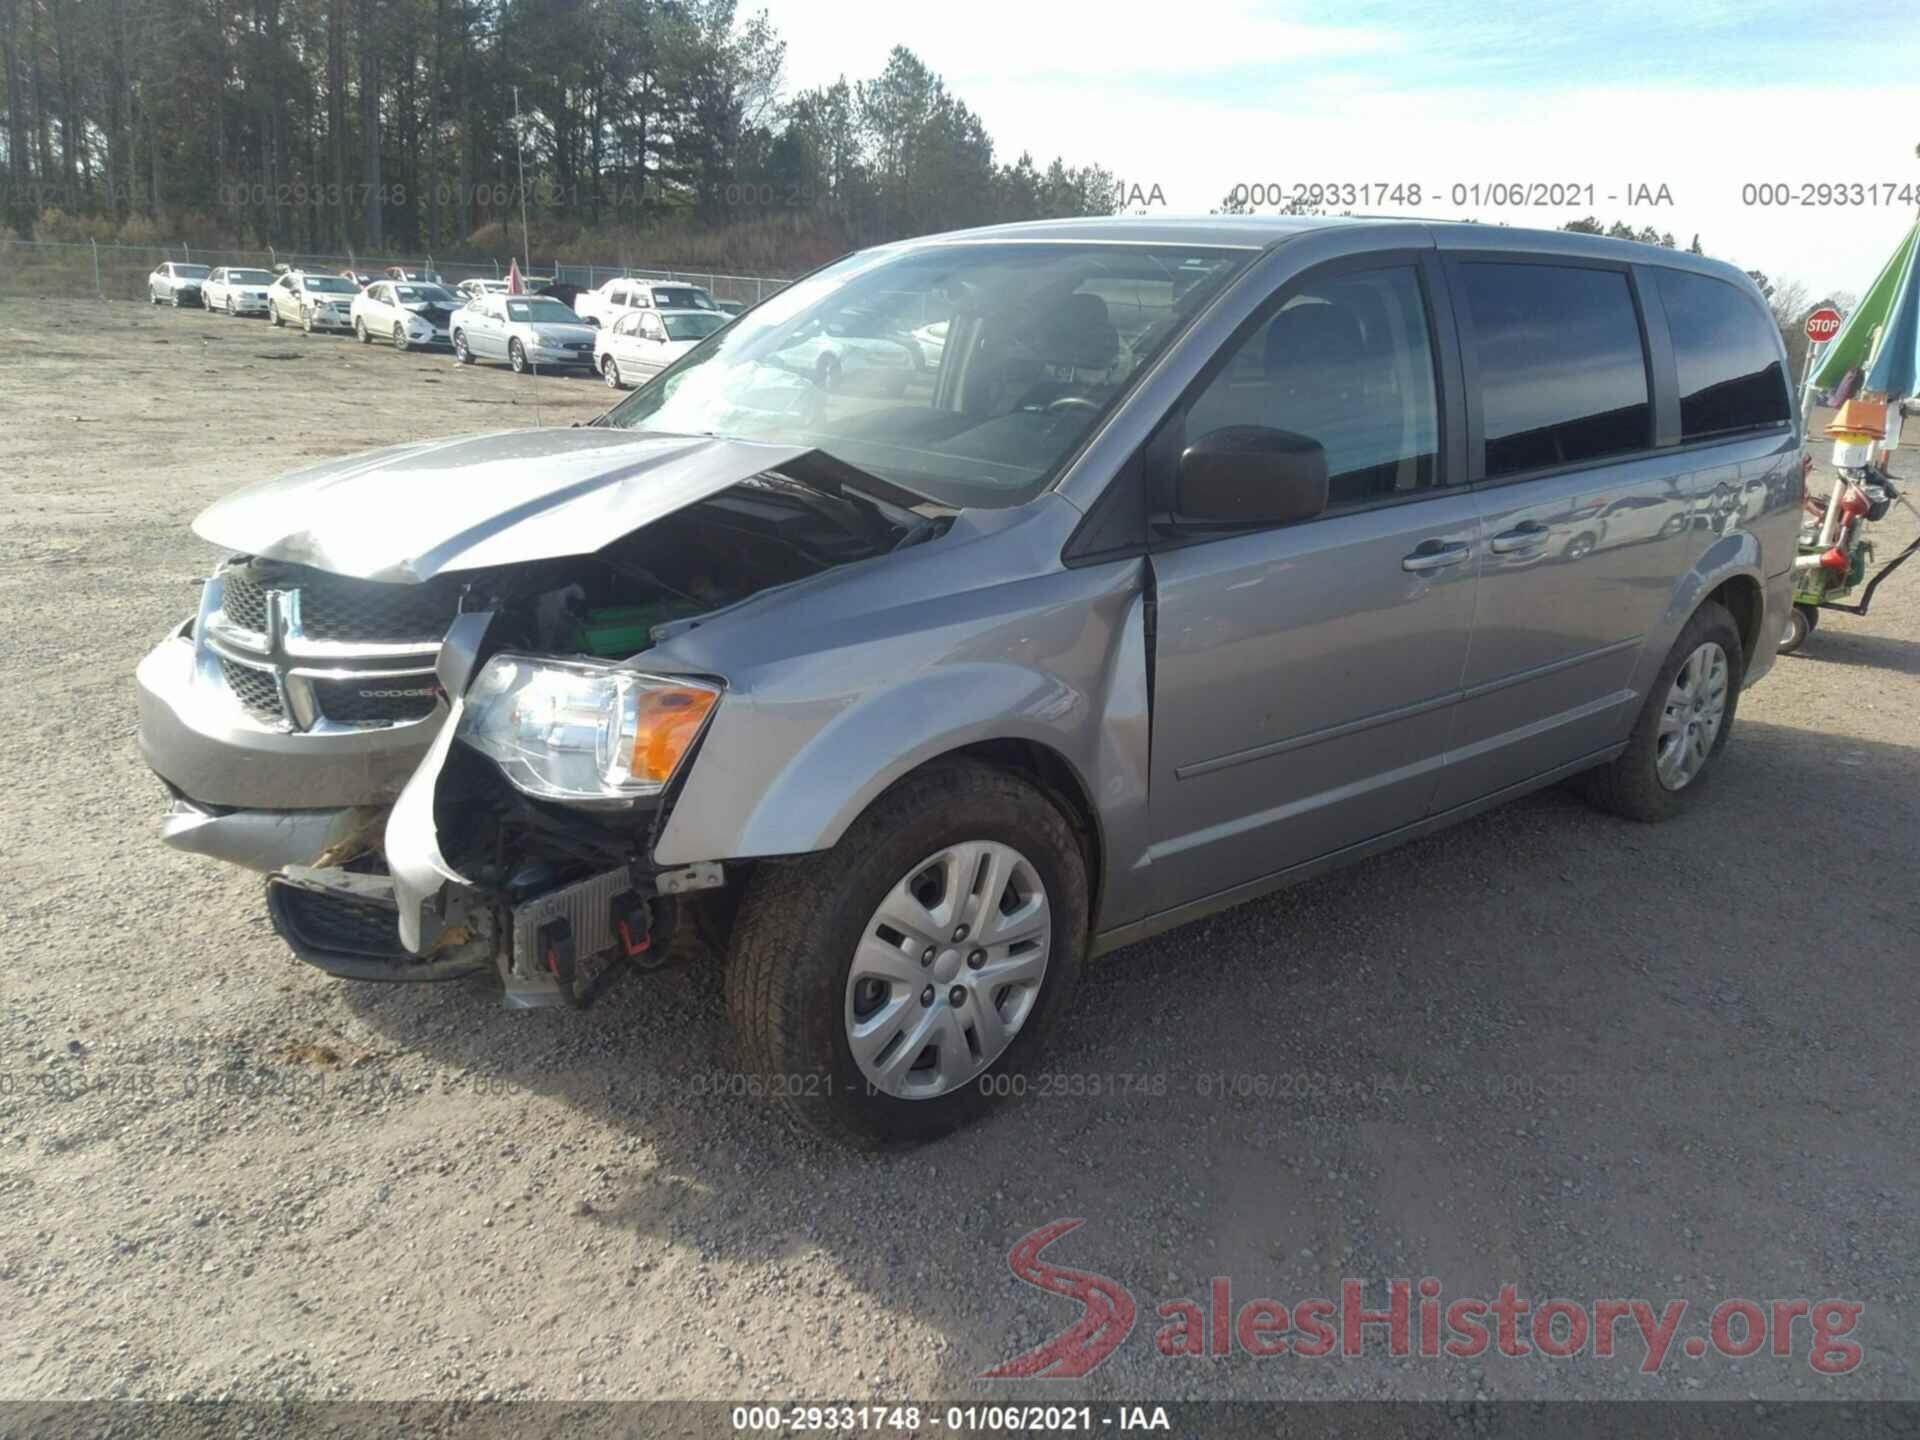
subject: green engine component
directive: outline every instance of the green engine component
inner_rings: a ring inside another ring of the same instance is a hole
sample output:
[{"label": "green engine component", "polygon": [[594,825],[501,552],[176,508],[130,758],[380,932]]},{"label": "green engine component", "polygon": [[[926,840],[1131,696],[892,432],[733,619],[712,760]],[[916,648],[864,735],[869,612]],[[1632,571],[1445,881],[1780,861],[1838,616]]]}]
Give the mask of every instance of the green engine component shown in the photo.
[{"label": "green engine component", "polygon": [[653,643],[652,631],[657,625],[698,614],[707,608],[692,602],[668,597],[650,603],[610,606],[590,610],[575,620],[571,641],[576,651],[602,658],[624,658],[648,649]]}]

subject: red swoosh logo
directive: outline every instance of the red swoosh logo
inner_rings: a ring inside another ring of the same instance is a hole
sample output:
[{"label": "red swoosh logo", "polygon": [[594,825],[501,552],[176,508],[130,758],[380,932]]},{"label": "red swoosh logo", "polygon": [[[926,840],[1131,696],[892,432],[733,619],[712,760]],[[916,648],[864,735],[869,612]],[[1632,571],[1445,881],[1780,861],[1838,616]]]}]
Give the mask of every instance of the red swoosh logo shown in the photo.
[{"label": "red swoosh logo", "polygon": [[1049,1292],[1079,1301],[1085,1309],[1081,1318],[1054,1338],[983,1373],[982,1378],[1071,1378],[1087,1375],[1124,1341],[1135,1323],[1136,1305],[1130,1293],[1117,1282],[1102,1276],[1045,1262],[1038,1257],[1051,1243],[1081,1226],[1084,1218],[1059,1219],[1023,1237],[1009,1253],[1008,1262],[1016,1278]]}]

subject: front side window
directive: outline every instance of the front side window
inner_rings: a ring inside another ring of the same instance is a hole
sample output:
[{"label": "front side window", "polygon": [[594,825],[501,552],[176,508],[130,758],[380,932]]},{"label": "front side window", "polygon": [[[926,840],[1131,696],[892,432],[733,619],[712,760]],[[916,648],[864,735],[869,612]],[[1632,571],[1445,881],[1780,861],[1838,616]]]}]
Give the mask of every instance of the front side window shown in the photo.
[{"label": "front side window", "polygon": [[1665,310],[1674,351],[1680,397],[1682,439],[1688,441],[1778,426],[1789,422],[1788,390],[1776,327],[1747,296],[1732,285],[1708,276],[1661,268],[1656,272],[1658,289]]},{"label": "front side window", "polygon": [[1488,480],[1646,449],[1652,444],[1652,418],[1646,360],[1628,277],[1620,271],[1571,266],[1469,262],[1459,268],[1478,366]]},{"label": "front side window", "polygon": [[1305,436],[1319,443],[1326,454],[1330,509],[1365,504],[1432,487],[1439,479],[1437,389],[1425,307],[1416,271],[1406,266],[1309,280],[1246,337],[1189,406],[1184,439],[1189,446],[1214,430],[1234,426],[1257,426]]},{"label": "front side window", "polygon": [[[1007,241],[881,248],[848,257],[796,283],[710,336],[599,422],[616,427],[685,435],[707,435],[814,447],[945,506],[1011,506],[1032,498],[1194,313],[1256,254],[1254,250],[1185,245]],[[943,320],[945,343],[933,350],[913,340],[914,331]]]}]

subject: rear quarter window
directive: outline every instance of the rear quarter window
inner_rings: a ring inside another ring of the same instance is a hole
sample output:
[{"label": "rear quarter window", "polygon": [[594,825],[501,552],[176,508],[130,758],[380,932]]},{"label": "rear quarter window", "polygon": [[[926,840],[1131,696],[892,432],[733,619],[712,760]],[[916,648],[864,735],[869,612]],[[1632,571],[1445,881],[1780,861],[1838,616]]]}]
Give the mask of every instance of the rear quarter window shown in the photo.
[{"label": "rear quarter window", "polygon": [[1468,262],[1460,267],[1460,283],[1470,312],[1472,341],[1478,364],[1487,479],[1585,462],[1651,447],[1652,415],[1646,358],[1629,281],[1621,270],[1539,264]]},{"label": "rear quarter window", "polygon": [[1657,287],[1666,315],[1675,358],[1680,401],[1682,440],[1691,441],[1780,426],[1789,421],[1788,388],[1776,326],[1738,287],[1709,276],[1663,269],[1657,271]]}]

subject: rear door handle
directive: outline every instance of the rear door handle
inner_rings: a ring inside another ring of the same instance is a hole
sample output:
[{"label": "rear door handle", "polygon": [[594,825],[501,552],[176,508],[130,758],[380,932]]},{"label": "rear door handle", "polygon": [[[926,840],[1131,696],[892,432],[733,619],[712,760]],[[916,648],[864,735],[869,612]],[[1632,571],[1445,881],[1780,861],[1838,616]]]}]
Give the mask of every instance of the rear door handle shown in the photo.
[{"label": "rear door handle", "polygon": [[1492,537],[1488,547],[1495,554],[1508,554],[1524,552],[1539,548],[1545,544],[1550,534],[1548,528],[1533,522],[1524,522],[1515,528]]},{"label": "rear door handle", "polygon": [[1415,551],[1404,557],[1401,563],[1403,570],[1414,573],[1432,572],[1463,562],[1471,555],[1470,545],[1458,542],[1446,543],[1428,541]]}]

